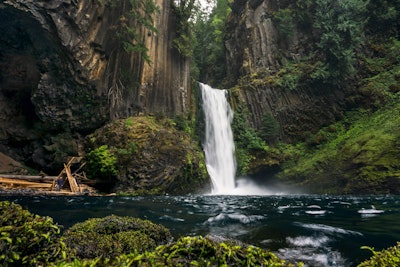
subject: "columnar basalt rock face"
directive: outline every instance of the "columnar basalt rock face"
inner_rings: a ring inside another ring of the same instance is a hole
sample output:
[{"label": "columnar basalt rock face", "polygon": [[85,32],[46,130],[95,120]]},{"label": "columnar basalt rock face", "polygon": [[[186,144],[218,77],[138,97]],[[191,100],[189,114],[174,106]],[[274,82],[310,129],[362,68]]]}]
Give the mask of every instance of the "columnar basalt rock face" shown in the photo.
[{"label": "columnar basalt rock face", "polygon": [[151,34],[147,33],[146,44],[149,49],[149,55],[152,61],[151,65],[145,64],[144,66],[139,94],[143,101],[142,105],[149,111],[155,113],[161,113],[169,115],[173,115],[185,113],[189,110],[190,100],[190,61],[186,58],[182,57],[173,46],[173,41],[175,37],[175,21],[172,13],[170,1],[160,0],[155,0],[156,4],[160,7],[161,11],[155,18],[155,23],[157,26],[157,33]]},{"label": "columnar basalt rock face", "polygon": [[[141,29],[148,51],[149,58],[152,63],[148,65],[140,56],[125,51],[122,41],[117,34],[130,8],[130,0],[115,1],[41,0],[0,0],[0,150],[20,160],[35,154],[38,160],[30,160],[43,167],[43,158],[46,153],[43,147],[52,145],[52,137],[66,131],[76,134],[85,134],[103,125],[109,120],[145,113],[161,113],[171,116],[188,112],[190,103],[189,61],[178,54],[172,45],[175,35],[174,30],[175,22],[170,11],[171,0],[157,0],[156,4],[160,7],[160,12],[154,15],[154,25],[158,30],[155,34]],[[130,25],[135,28],[140,29],[137,25]]]},{"label": "columnar basalt rock face", "polygon": [[[296,63],[310,52],[306,50],[315,43],[315,33],[310,30],[306,32],[297,25],[297,21],[293,19],[293,28],[291,34],[284,34],[279,29],[276,17],[277,12],[288,7],[289,1],[263,0],[235,0],[231,6],[232,11],[228,20],[225,36],[225,40],[227,64],[227,76],[231,86],[237,85],[236,90],[232,91],[232,98],[235,105],[242,104],[248,109],[250,125],[258,129],[262,127],[264,114],[271,114],[281,125],[280,139],[286,141],[292,141],[305,138],[308,133],[316,131],[323,125],[327,125],[340,116],[344,105],[344,92],[323,88],[324,87],[311,89],[303,86],[298,87],[294,90],[284,89],[271,86],[266,80],[274,75],[288,62]],[[260,72],[263,76],[263,82],[254,82],[252,77],[256,77]]]}]

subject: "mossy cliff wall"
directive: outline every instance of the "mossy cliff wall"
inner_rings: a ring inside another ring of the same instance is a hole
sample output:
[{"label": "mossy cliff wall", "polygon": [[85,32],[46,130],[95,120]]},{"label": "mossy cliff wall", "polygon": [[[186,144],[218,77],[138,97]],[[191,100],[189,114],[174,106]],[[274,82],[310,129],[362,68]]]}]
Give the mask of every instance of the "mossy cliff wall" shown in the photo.
[{"label": "mossy cliff wall", "polygon": [[313,29],[311,25],[305,25],[308,19],[300,20],[298,15],[304,10],[289,1],[265,0],[236,0],[231,4],[232,11],[228,18],[225,36],[225,40],[227,67],[227,78],[229,86],[236,86],[232,92],[234,106],[243,105],[248,111],[248,118],[251,126],[257,129],[262,128],[263,118],[267,113],[280,123],[280,139],[289,142],[303,139],[308,132],[316,131],[322,125],[327,125],[340,116],[344,106],[346,92],[338,88],[328,88],[327,84],[311,85],[304,82],[315,66],[311,64],[303,64],[304,60],[317,50],[315,45],[318,39],[318,31]]},{"label": "mossy cliff wall", "polygon": [[[128,15],[132,3],[128,0],[115,1],[107,0],[80,1],[72,0],[1,0],[0,7],[0,151],[33,166],[46,166],[45,161],[55,161],[54,155],[45,160],[49,153],[54,153],[54,145],[59,147],[58,136],[68,134],[68,142],[78,138],[78,134],[86,134],[104,125],[107,121],[139,114],[162,113],[170,117],[180,114],[186,114],[190,104],[189,61],[174,49],[172,43],[175,36],[175,23],[170,0],[155,0],[160,11],[153,16],[156,32],[148,31],[131,22]],[[145,44],[151,64],[147,64],[140,54],[127,52],[118,33],[127,29],[126,26],[137,30]],[[72,154],[76,153],[78,145],[75,140],[66,145]]]}]

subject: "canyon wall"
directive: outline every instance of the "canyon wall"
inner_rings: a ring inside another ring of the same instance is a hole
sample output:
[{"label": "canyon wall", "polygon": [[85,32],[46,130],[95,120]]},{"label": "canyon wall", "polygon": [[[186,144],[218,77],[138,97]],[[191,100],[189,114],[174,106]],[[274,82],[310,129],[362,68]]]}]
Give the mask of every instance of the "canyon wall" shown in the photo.
[{"label": "canyon wall", "polygon": [[[52,1],[38,0],[1,0],[0,8],[0,151],[32,165],[46,166],[44,160],[49,152],[60,149],[61,143],[69,143],[68,148],[77,152],[79,135],[88,133],[102,126],[107,121],[139,114],[154,114],[161,113],[170,117],[188,112],[190,103],[189,60],[179,54],[172,44],[175,37],[175,23],[170,0],[155,0],[156,5],[161,10],[153,15],[155,32],[149,31],[139,25],[132,24],[128,15],[131,5],[129,0],[114,1],[106,0],[56,0]],[[150,65],[137,53],[127,52],[124,46],[119,34],[128,27],[137,29],[148,50]],[[55,160],[53,155],[48,161]]]},{"label": "canyon wall", "polygon": [[[293,141],[305,138],[310,132],[314,132],[324,125],[328,125],[341,115],[344,105],[345,93],[341,90],[329,88],[323,84],[314,87],[304,86],[300,81],[296,87],[289,89],[283,85],[277,86],[273,84],[279,76],[282,68],[291,64],[295,67],[305,57],[309,56],[316,49],[315,45],[318,39],[318,32],[310,26],[302,25],[293,13],[288,13],[287,18],[292,19],[279,25],[278,13],[288,10],[292,12],[299,12],[299,8],[289,1],[265,0],[236,0],[231,5],[232,11],[228,18],[225,36],[225,41],[227,64],[227,77],[229,85],[236,88],[231,91],[233,105],[245,107],[247,111],[250,125],[257,129],[263,128],[263,119],[266,114],[272,116],[280,125],[280,139],[284,141]],[[291,28],[285,30],[279,27],[283,26]]]}]

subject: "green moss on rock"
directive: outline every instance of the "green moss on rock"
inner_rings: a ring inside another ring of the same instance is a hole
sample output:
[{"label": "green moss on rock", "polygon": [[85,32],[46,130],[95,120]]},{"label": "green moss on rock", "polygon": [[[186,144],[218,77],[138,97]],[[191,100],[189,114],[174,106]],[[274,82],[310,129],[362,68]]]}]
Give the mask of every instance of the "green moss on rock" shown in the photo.
[{"label": "green moss on rock", "polygon": [[126,255],[121,255],[115,258],[104,258],[93,260],[75,261],[69,264],[57,265],[58,266],[72,266],[76,267],[81,266],[141,266],[139,267],[148,266],[214,266],[244,266],[253,267],[251,266],[287,267],[302,266],[302,264],[293,264],[285,261],[279,258],[274,254],[261,248],[253,246],[243,246],[235,244],[231,242],[225,242],[217,241],[211,238],[199,236],[197,237],[183,237],[173,243],[159,246],[152,252],[147,252],[140,254],[135,253]]},{"label": "green moss on rock", "polygon": [[[143,116],[139,117],[132,117],[115,121],[99,129],[89,137],[86,147],[88,157],[101,147],[106,146],[110,156],[115,157],[117,162],[111,167],[117,170],[116,177],[112,178],[116,184],[114,191],[123,194],[139,195],[146,194],[181,194],[195,192],[208,182],[208,176],[204,162],[203,152],[197,143],[186,133],[176,129],[173,122],[164,118],[157,119],[151,116]],[[88,169],[95,167],[95,163],[89,165]],[[109,180],[110,176],[102,179]]]},{"label": "green moss on rock", "polygon": [[173,239],[168,229],[161,225],[155,224],[147,220],[142,220],[137,218],[125,217],[121,217],[112,215],[102,218],[93,218],[81,223],[78,223],[74,225],[64,233],[63,240],[67,246],[68,250],[72,256],[83,259],[92,259],[98,257],[113,258],[119,255],[137,252],[142,253],[148,250],[152,250],[158,245],[164,244]]},{"label": "green moss on rock", "polygon": [[39,216],[31,213],[17,204],[5,201],[0,203],[0,263],[4,266],[44,266],[45,263],[58,260],[62,258],[62,252],[65,247],[63,243],[59,242],[60,234],[60,229],[58,225],[54,224],[52,218]]},{"label": "green moss on rock", "polygon": [[287,163],[280,177],[299,183],[314,192],[325,193],[344,193],[383,194],[388,193],[399,194],[400,176],[400,115],[400,105],[395,99],[385,107],[375,112],[359,111],[355,113],[348,113],[344,120],[321,130],[315,135],[310,137],[308,142],[302,144],[292,148],[292,161]]}]

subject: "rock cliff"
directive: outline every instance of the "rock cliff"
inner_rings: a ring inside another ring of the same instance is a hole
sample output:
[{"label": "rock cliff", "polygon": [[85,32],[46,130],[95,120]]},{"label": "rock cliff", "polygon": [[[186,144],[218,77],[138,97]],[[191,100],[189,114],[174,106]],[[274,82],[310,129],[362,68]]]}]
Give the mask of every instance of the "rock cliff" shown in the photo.
[{"label": "rock cliff", "polygon": [[175,22],[171,12],[171,0],[159,0],[155,1],[161,11],[153,17],[157,32],[148,32],[137,25],[129,25],[139,30],[148,50],[148,54],[151,64],[147,64],[140,55],[126,52],[116,32],[126,25],[126,14],[130,9],[130,0],[104,1],[57,0],[53,1],[31,0],[0,0],[0,104],[0,151],[39,168],[50,168],[54,161],[63,161],[60,151],[64,145],[75,155],[79,150],[79,136],[102,126],[106,121],[138,114],[161,113],[171,116],[187,113],[190,103],[189,60],[179,55],[172,45],[175,34]]},{"label": "rock cliff", "polygon": [[[309,56],[310,52],[315,51],[318,33],[309,27],[305,26],[291,12],[300,12],[298,7],[294,7],[290,1],[263,0],[241,0],[232,2],[232,11],[228,19],[225,36],[225,41],[227,64],[227,74],[230,86],[237,86],[232,92],[234,105],[241,105],[246,107],[251,126],[257,129],[262,128],[263,118],[266,114],[273,117],[280,125],[280,139],[289,142],[305,138],[308,132],[312,132],[340,117],[345,103],[345,92],[341,89],[336,88],[327,90],[327,85],[321,85],[312,89],[296,77],[289,77],[285,84],[278,80],[284,75],[284,67],[290,65],[297,67],[304,57]],[[287,10],[286,22],[280,24],[280,14],[284,14]],[[295,88],[289,88],[292,82],[297,83]]]}]

